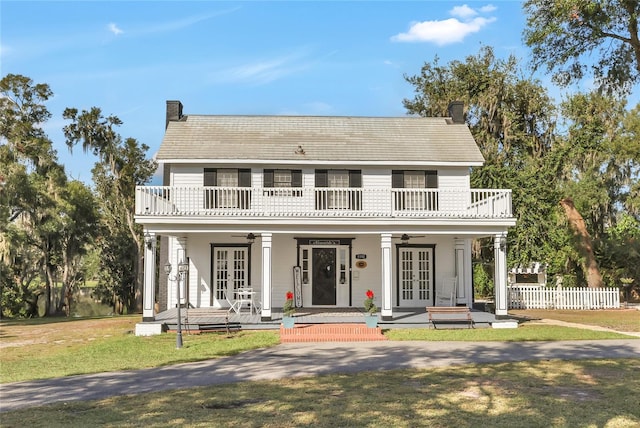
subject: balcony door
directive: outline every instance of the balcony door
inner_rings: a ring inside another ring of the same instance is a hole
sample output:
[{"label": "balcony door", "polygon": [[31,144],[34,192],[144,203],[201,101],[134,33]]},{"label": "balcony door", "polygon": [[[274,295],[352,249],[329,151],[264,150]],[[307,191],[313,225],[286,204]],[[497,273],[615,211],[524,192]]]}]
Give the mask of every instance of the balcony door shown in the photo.
[{"label": "balcony door", "polygon": [[415,247],[407,247],[399,246],[398,251],[398,284],[399,306],[404,307],[421,307],[432,304],[433,298],[433,248]]}]

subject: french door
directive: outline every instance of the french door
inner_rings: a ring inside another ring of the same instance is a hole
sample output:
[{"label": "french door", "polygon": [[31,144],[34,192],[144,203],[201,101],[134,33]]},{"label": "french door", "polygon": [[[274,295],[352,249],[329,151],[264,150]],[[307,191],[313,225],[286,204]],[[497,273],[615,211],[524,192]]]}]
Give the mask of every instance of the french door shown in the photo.
[{"label": "french door", "polygon": [[229,301],[233,298],[235,291],[239,288],[249,287],[249,254],[247,245],[241,247],[214,247],[212,253],[212,269],[214,289],[212,306],[219,307],[225,307],[229,305]]},{"label": "french door", "polygon": [[406,307],[418,307],[431,304],[433,300],[433,248],[407,247],[399,247],[398,255],[399,305]]}]

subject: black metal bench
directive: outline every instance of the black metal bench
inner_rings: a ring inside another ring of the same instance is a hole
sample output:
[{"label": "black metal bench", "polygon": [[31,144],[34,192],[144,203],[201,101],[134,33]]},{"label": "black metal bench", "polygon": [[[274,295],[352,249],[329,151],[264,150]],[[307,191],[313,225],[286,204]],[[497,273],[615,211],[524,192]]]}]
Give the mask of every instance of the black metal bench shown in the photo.
[{"label": "black metal bench", "polygon": [[[183,332],[226,332],[228,335],[232,332],[236,332],[241,330],[241,324],[238,322],[230,322],[226,323],[187,323],[182,325],[181,328]],[[168,331],[177,331],[177,323],[172,323],[170,324],[166,324]]]},{"label": "black metal bench", "polygon": [[429,319],[435,330],[437,328],[436,323],[454,323],[463,322],[468,323],[469,328],[473,328],[473,321],[470,309],[462,306],[458,307],[447,307],[427,306],[426,309]]}]

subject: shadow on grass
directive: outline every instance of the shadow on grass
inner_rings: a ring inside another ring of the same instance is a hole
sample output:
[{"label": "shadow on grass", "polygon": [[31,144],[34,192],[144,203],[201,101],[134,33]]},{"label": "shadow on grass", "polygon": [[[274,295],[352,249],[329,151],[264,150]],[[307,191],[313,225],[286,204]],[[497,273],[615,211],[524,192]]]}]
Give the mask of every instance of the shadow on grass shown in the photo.
[{"label": "shadow on grass", "polygon": [[493,427],[538,426],[634,426],[640,423],[640,410],[637,405],[640,394],[640,359],[621,360],[545,361],[466,365],[451,368],[411,369],[306,377],[290,377],[276,381],[247,382],[157,393],[116,397],[99,401],[68,403],[1,414],[4,426],[64,426],[143,426],[148,427],[174,425],[195,426],[291,427],[296,426],[392,426],[405,427],[428,426],[489,426]]},{"label": "shadow on grass", "polygon": [[113,396],[172,390],[184,388],[251,381],[284,379],[327,374],[348,374],[403,369],[460,366],[458,365],[528,361],[565,360],[604,358],[612,359],[635,358],[640,354],[640,340],[607,340],[601,341],[528,342],[401,342],[364,342],[356,345],[348,343],[328,343],[305,348],[298,345],[285,345],[245,352],[230,357],[133,371],[111,372],[44,380],[6,384],[2,385],[3,391],[10,390],[11,394],[3,394],[3,410],[59,401],[91,400]]}]

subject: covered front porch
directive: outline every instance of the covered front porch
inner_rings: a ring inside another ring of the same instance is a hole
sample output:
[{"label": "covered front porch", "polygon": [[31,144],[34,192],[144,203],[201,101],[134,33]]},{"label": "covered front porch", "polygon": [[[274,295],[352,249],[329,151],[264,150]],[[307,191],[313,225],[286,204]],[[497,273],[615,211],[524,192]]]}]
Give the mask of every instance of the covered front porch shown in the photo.
[{"label": "covered front porch", "polygon": [[[209,308],[181,308],[181,326],[183,334],[198,333],[213,329],[223,331],[227,323],[235,329],[250,330],[260,330],[279,329],[282,322],[282,308],[273,308],[271,320],[264,320],[260,315],[248,311],[237,313],[228,310]],[[299,308],[295,314],[296,325],[333,324],[364,324],[364,308]],[[383,329],[410,328],[434,328],[429,321],[424,306],[413,308],[394,308],[392,318],[383,320],[380,316],[378,326]],[[471,310],[474,328],[490,328],[500,324],[514,321],[501,317],[497,319],[494,313],[486,312],[483,304],[476,304]],[[163,331],[177,329],[177,308],[172,308],[157,314],[155,321],[148,322],[148,324],[162,325]],[[449,323],[447,328],[467,328],[466,323]]]},{"label": "covered front porch", "polygon": [[[144,321],[149,323],[175,319],[177,300],[181,302],[183,322],[195,325],[233,323],[249,329],[279,328],[285,294],[291,290],[296,295],[297,322],[307,324],[362,322],[362,302],[368,289],[375,293],[381,327],[429,326],[424,306],[462,306],[474,308],[471,263],[471,239],[479,234],[456,225],[455,231],[433,228],[409,234],[397,232],[348,232],[336,226],[329,232],[320,233],[319,229],[250,233],[245,230],[202,230],[183,232],[154,230],[154,234],[148,234],[145,258]],[[505,273],[496,277],[496,315],[506,316],[506,258],[503,227],[496,227],[493,231],[497,273]],[[260,312],[251,313],[228,313],[237,290],[250,287]],[[474,310],[474,320],[479,325],[493,322],[494,315]],[[156,233],[170,235],[158,260],[156,252]],[[156,304],[156,291],[164,304]],[[160,269],[173,265],[173,270]],[[156,281],[162,281],[156,290]],[[448,292],[443,287],[449,283]]]}]

